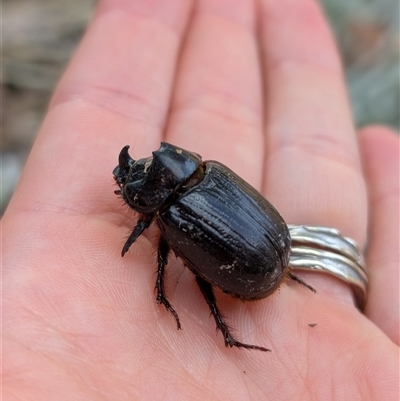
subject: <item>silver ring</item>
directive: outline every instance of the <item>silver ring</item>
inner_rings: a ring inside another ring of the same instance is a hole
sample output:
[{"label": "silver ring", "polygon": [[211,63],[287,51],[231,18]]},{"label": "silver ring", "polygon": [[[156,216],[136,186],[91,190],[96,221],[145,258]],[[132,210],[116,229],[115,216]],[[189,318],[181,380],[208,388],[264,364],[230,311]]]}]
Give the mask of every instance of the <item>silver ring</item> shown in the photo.
[{"label": "silver ring", "polygon": [[365,267],[365,262],[361,251],[357,243],[350,238],[344,236],[335,228],[300,225],[288,225],[292,241],[291,253],[289,264],[293,270],[302,271],[314,271],[327,273],[340,279],[351,286],[355,295],[358,307],[362,310],[366,301],[368,283],[368,279]]}]

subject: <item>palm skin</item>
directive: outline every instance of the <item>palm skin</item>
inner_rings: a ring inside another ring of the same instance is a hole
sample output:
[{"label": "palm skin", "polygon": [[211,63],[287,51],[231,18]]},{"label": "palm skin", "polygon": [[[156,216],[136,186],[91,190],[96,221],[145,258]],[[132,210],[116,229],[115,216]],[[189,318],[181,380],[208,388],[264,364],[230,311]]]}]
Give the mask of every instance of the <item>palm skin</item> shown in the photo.
[{"label": "palm skin", "polygon": [[[394,223],[398,205],[398,138],[382,127],[369,127],[355,135],[337,53],[321,12],[313,1],[241,1],[216,0],[150,2],[144,1],[101,1],[86,35],[58,87],[15,194],[3,218],[3,395],[9,400],[63,399],[158,400],[216,399],[398,400],[398,353],[399,335],[398,296],[398,228]],[[167,270],[167,293],[181,320],[183,330],[177,332],[174,319],[154,301],[155,241],[151,229],[134,244],[124,258],[119,255],[126,236],[136,223],[135,215],[117,201],[111,173],[122,145],[130,144],[133,158],[146,157],[164,140],[225,163],[263,193],[276,206],[288,223],[333,226],[362,244],[369,236],[367,259],[371,282],[364,314],[354,307],[350,288],[330,276],[302,275],[317,291],[316,295],[296,283],[286,283],[269,298],[245,304],[217,292],[218,304],[240,340],[272,349],[271,353],[225,348],[190,272],[171,255]]]}]

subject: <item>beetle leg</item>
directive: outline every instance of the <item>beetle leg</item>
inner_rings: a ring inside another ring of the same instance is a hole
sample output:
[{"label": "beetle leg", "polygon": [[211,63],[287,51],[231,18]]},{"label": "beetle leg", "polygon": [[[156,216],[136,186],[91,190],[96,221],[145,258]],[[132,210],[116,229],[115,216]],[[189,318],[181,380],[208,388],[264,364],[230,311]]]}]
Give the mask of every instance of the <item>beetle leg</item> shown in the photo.
[{"label": "beetle leg", "polygon": [[159,240],[158,249],[158,267],[156,283],[155,288],[157,292],[156,302],[164,305],[168,311],[172,313],[175,318],[178,331],[181,327],[179,316],[166,298],[165,293],[164,279],[165,267],[168,262],[168,255],[170,250],[167,242],[162,235]]},{"label": "beetle leg", "polygon": [[123,257],[130,247],[137,239],[143,232],[143,231],[149,227],[153,219],[153,215],[142,215],[139,219],[134,229],[128,238],[124,245],[121,253],[122,257]]},{"label": "beetle leg", "polygon": [[225,323],[216,303],[216,299],[211,284],[206,281],[199,276],[196,276],[196,281],[199,288],[208,305],[213,316],[215,320],[217,328],[221,331],[224,337],[225,346],[235,347],[249,349],[253,349],[263,351],[272,351],[268,349],[260,346],[246,344],[238,341],[233,338],[226,323]]},{"label": "beetle leg", "polygon": [[306,283],[301,279],[295,275],[291,272],[289,272],[289,277],[293,280],[303,285],[309,289],[314,293],[316,293],[316,291],[313,287]]}]

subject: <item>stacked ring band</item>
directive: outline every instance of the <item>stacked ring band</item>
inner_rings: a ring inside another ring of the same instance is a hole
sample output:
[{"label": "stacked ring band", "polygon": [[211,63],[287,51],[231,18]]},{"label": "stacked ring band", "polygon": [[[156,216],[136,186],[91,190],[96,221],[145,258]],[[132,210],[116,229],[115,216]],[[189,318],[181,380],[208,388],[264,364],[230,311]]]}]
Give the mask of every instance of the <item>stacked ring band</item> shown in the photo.
[{"label": "stacked ring band", "polygon": [[365,262],[361,250],[355,241],[350,238],[344,236],[335,228],[300,225],[288,225],[292,241],[290,260],[289,264],[295,271],[314,271],[327,273],[340,279],[351,286],[355,295],[358,307],[361,309],[365,306],[367,292],[368,280],[365,268]]}]

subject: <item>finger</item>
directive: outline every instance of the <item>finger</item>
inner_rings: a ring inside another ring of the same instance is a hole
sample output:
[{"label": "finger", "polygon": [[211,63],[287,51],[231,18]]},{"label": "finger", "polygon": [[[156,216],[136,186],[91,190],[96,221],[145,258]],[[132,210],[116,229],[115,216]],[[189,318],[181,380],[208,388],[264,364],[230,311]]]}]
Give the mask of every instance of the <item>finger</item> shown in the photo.
[{"label": "finger", "polygon": [[267,161],[265,183],[265,191],[290,223],[299,224],[324,225],[338,228],[346,235],[364,244],[367,220],[366,194],[360,166],[358,150],[340,62],[333,39],[317,2],[310,0],[286,0],[282,1],[264,0],[260,2],[262,26],[261,43],[263,53],[266,99],[266,139]]},{"label": "finger", "polygon": [[179,144],[202,155],[204,159],[216,159],[228,165],[256,186],[260,187],[263,150],[261,111],[261,90],[259,68],[259,62],[255,37],[255,19],[253,1],[241,0],[233,2],[228,0],[200,0],[196,4],[178,68],[177,81],[172,100],[171,114],[166,137],[167,141]]},{"label": "finger", "polygon": [[377,127],[364,128],[360,133],[360,142],[369,191],[370,221],[367,260],[370,280],[365,314],[379,327],[384,331],[393,342],[399,345],[399,265],[399,193],[399,139],[397,135],[385,128]]},{"label": "finger", "polygon": [[105,0],[100,3],[92,21],[79,47],[57,89],[36,143],[33,149],[13,204],[22,203],[29,193],[30,203],[43,206],[49,198],[55,208],[73,203],[76,211],[87,207],[97,209],[104,203],[104,192],[112,187],[112,169],[117,163],[118,151],[126,144],[132,144],[131,152],[135,158],[142,157],[159,146],[169,104],[169,100],[180,44],[192,3],[178,0],[158,2],[119,0]]}]

